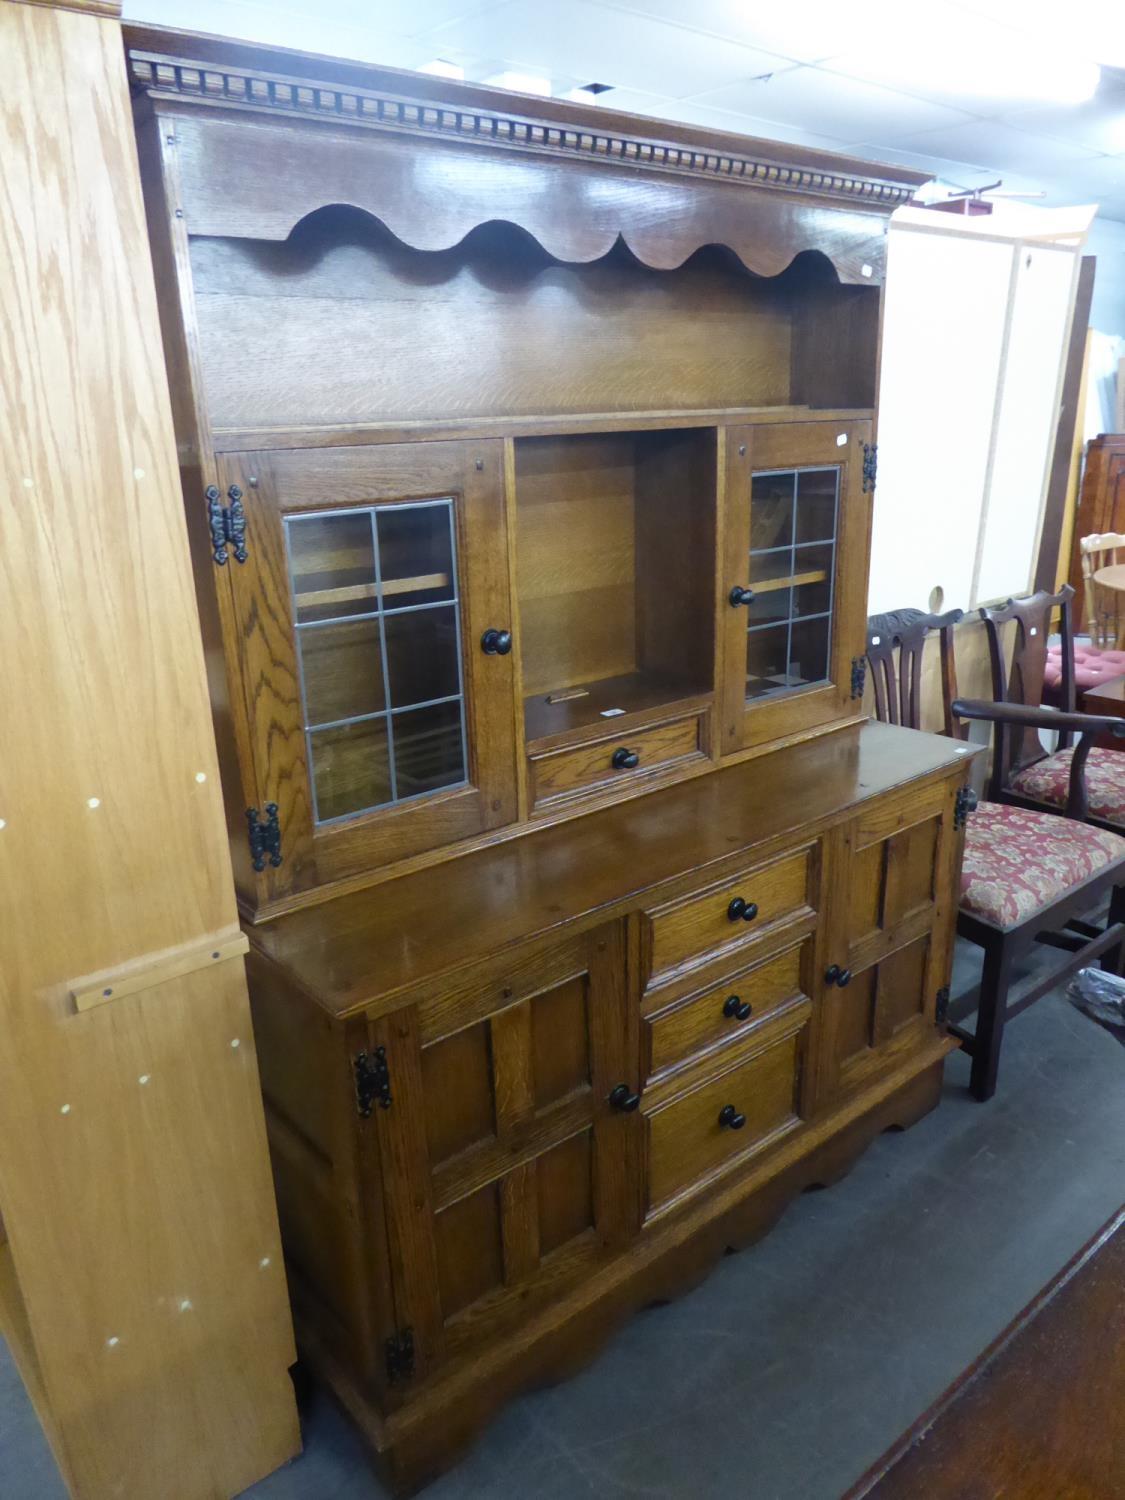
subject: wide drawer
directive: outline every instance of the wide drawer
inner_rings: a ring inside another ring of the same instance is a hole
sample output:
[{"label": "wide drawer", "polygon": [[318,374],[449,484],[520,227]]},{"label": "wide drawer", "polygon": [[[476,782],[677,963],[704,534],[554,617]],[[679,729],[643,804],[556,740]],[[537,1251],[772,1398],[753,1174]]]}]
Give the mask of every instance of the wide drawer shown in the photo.
[{"label": "wide drawer", "polygon": [[646,1114],[648,1129],[648,1209],[653,1211],[703,1181],[735,1159],[756,1150],[799,1124],[798,1103],[801,1063],[810,1007],[802,1007],[793,1027],[754,1053],[740,1055],[740,1059],[684,1094]]},{"label": "wide drawer", "polygon": [[767,959],[725,977],[722,982],[686,997],[642,1023],[647,1045],[647,1076],[652,1076],[674,1068],[710,1048],[743,1035],[784,1004],[802,995],[802,967],[811,960],[812,938],[808,938]]},{"label": "wide drawer", "polygon": [[700,716],[693,714],[673,721],[570,748],[535,753],[530,757],[533,797],[536,804],[551,799],[577,794],[604,784],[623,785],[683,760],[702,756]]},{"label": "wide drawer", "polygon": [[643,919],[646,980],[753,940],[779,922],[809,913],[814,907],[814,846],[808,846],[771,862],[743,870],[700,891],[646,911]]}]

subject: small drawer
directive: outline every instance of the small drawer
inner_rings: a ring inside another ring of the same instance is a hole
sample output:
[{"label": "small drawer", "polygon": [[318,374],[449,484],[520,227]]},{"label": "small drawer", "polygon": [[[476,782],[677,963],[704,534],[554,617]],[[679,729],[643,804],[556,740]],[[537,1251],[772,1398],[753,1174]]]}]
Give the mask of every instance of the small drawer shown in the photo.
[{"label": "small drawer", "polygon": [[620,785],[681,760],[702,756],[699,715],[693,715],[672,722],[634,731],[625,731],[619,736],[575,747],[536,753],[530,757],[534,803],[578,793],[604,784]]},{"label": "small drawer", "polygon": [[645,912],[648,980],[752,940],[776,923],[813,910],[813,846],[809,846],[771,863],[745,870],[707,888]]},{"label": "small drawer", "polygon": [[801,1063],[809,1009],[805,1007],[801,1023],[760,1050],[741,1059],[648,1115],[648,1207],[653,1211],[702,1182],[732,1160],[759,1148],[800,1124],[798,1095]]},{"label": "small drawer", "polygon": [[682,1000],[643,1023],[647,1036],[648,1076],[671,1070],[698,1054],[741,1035],[787,1002],[803,996],[800,969],[812,941],[810,937],[751,967],[735,973],[717,984]]}]

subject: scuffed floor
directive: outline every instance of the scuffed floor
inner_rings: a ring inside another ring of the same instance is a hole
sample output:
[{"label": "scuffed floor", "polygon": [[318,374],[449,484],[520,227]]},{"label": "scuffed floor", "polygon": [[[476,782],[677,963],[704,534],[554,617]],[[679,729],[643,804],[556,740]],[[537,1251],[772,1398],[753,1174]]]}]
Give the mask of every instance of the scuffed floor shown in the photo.
[{"label": "scuffed floor", "polygon": [[[726,1258],[698,1290],[635,1318],[582,1375],[511,1405],[459,1467],[426,1490],[427,1500],[611,1500],[650,1496],[678,1500],[834,1500],[913,1421],[1113,1212],[1125,1196],[1125,1047],[1054,993],[1013,1022],[1006,1037],[998,1097],[981,1107],[967,1096],[968,1059],[951,1056],[942,1105],[910,1132],[882,1136],[844,1182],[798,1200],[772,1234],[750,1250]],[[307,1409],[304,1457],[246,1493],[253,1500],[377,1500],[382,1494],[347,1423],[319,1392]],[[0,1495],[6,1500],[65,1500],[65,1492],[11,1364],[0,1344]],[[975,949],[958,956],[955,993],[973,982]]]}]

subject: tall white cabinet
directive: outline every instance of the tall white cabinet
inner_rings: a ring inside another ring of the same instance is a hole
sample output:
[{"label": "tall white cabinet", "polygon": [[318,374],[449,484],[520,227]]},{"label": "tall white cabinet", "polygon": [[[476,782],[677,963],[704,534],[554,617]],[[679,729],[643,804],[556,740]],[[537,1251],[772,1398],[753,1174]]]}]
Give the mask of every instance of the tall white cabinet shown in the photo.
[{"label": "tall white cabinet", "polygon": [[987,218],[967,219],[916,208],[899,210],[890,222],[880,391],[879,466],[874,505],[869,614],[904,607],[969,609],[1027,591],[1032,587],[1082,250],[1094,208],[1047,210],[1003,203]]}]

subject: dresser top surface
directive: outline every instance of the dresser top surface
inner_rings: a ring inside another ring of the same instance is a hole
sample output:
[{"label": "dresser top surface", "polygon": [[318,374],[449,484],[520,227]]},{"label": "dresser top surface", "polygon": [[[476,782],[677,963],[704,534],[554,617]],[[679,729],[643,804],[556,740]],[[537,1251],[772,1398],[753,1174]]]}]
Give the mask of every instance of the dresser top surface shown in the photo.
[{"label": "dresser top surface", "polygon": [[617,915],[663,883],[779,839],[812,836],[860,804],[910,782],[961,765],[974,751],[949,739],[866,720],[609,809],[303,909],[250,930],[253,947],[278,964],[327,1011],[341,1019],[382,997],[530,938],[572,924]]}]

